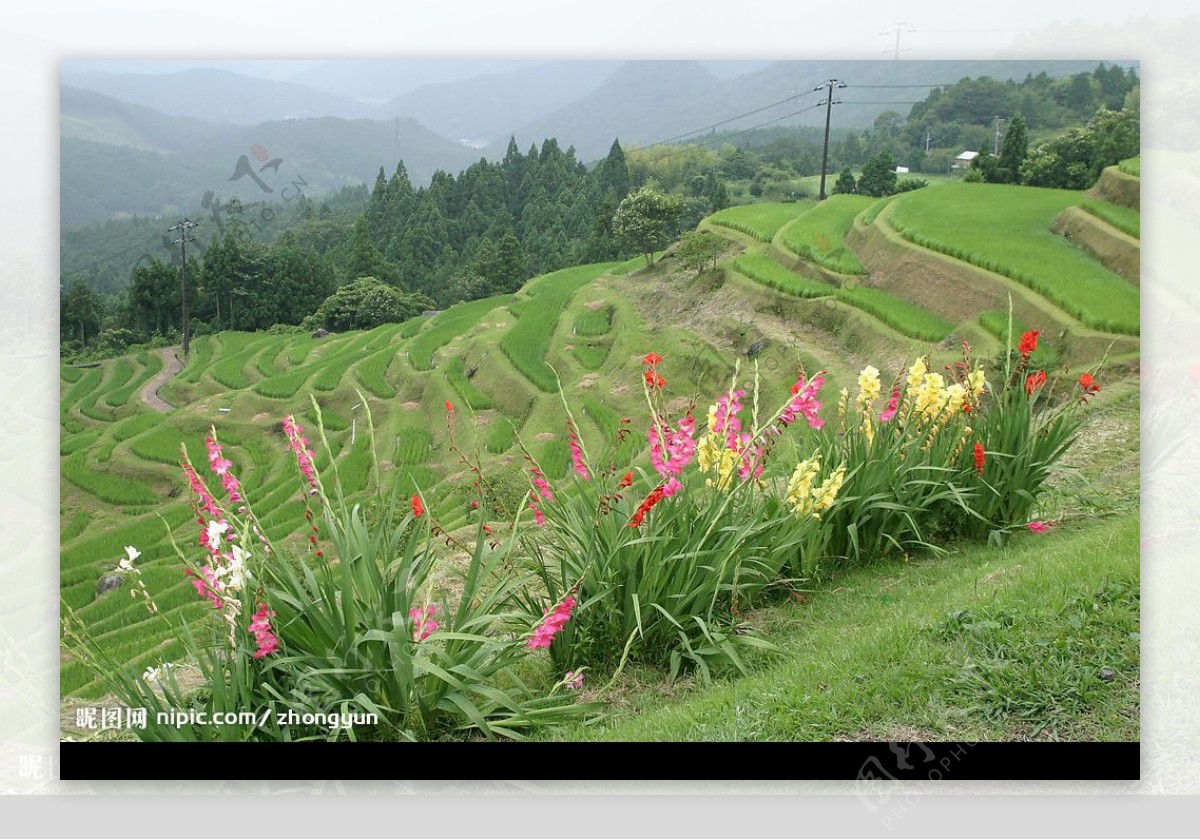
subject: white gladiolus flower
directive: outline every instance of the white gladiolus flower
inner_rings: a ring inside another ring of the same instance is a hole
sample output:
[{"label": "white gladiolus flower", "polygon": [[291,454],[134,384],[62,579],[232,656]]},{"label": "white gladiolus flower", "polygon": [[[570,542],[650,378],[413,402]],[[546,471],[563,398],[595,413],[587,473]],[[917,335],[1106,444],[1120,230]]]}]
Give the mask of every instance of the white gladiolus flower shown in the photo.
[{"label": "white gladiolus flower", "polygon": [[222,522],[214,521],[209,522],[207,528],[207,535],[209,546],[218,546],[221,538],[229,528],[229,524]]}]

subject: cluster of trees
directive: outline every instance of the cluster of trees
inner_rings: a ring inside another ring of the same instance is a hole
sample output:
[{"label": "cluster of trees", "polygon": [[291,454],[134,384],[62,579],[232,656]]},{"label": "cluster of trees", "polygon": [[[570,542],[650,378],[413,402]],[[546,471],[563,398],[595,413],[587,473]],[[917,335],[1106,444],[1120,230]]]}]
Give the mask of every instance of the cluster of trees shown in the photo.
[{"label": "cluster of trees", "polygon": [[842,168],[834,185],[833,193],[852,193],[880,197],[921,188],[928,185],[927,180],[916,178],[900,178],[896,170],[898,166],[890,151],[884,150],[863,165],[860,176],[856,179],[851,168],[847,166]]},{"label": "cluster of trees", "polygon": [[553,138],[523,154],[512,140],[503,159],[495,163],[482,159],[456,176],[438,171],[427,188],[414,189],[401,162],[389,178],[381,168],[355,241],[355,253],[364,263],[358,270],[404,289],[425,294],[442,305],[461,300],[514,291],[527,278],[574,264],[615,258],[623,252],[612,231],[612,217],[631,186],[629,170],[620,142],[614,142],[607,157],[590,171],[569,148],[564,151]]},{"label": "cluster of trees", "polygon": [[1074,127],[1043,142],[1030,150],[1027,132],[1022,115],[1016,114],[1005,133],[999,157],[984,153],[974,160],[970,178],[989,182],[1012,183],[1067,189],[1086,189],[1095,182],[1104,168],[1140,154],[1140,126],[1138,113],[1131,109],[1115,111],[1102,108],[1083,127]]}]

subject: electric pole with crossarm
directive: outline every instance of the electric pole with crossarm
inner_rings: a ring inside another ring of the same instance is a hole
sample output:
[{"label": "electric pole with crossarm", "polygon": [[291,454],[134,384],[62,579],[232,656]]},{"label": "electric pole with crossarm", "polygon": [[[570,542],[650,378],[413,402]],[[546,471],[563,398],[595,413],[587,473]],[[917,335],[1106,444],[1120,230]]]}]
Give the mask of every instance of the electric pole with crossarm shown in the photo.
[{"label": "electric pole with crossarm", "polygon": [[184,361],[188,356],[190,345],[188,304],[186,289],[186,243],[196,241],[195,237],[190,234],[190,229],[196,227],[197,223],[185,218],[175,225],[169,228],[169,232],[179,231],[179,237],[173,240],[171,244],[179,244],[181,248],[181,320],[182,350]]},{"label": "electric pole with crossarm", "polygon": [[833,87],[844,88],[846,84],[836,79],[829,79],[827,82],[814,88],[816,92],[826,88],[827,94],[825,100],[816,104],[819,105],[824,104],[827,108],[824,137],[824,143],[819,193],[819,200],[826,200],[826,182],[831,110],[832,104],[840,104],[840,100],[834,101],[832,95]]}]

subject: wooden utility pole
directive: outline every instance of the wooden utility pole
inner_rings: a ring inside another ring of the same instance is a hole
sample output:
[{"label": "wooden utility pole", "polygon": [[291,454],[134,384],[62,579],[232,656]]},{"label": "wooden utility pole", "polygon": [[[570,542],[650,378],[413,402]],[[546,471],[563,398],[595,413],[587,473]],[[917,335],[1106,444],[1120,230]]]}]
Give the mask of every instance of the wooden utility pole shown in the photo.
[{"label": "wooden utility pole", "polygon": [[826,89],[826,99],[817,105],[825,104],[827,109],[824,136],[824,142],[819,193],[819,200],[826,200],[826,185],[829,139],[831,115],[831,108],[833,104],[840,104],[840,100],[834,101],[832,95],[833,87],[844,88],[846,84],[836,79],[829,79],[827,82],[814,88],[815,91]]},{"label": "wooden utility pole", "polygon": [[173,240],[173,244],[179,244],[181,249],[181,321],[182,351],[184,360],[187,359],[190,347],[190,330],[188,306],[186,287],[186,242],[196,242],[195,237],[190,234],[190,229],[196,227],[197,223],[185,218],[169,229],[170,232],[179,231],[179,237]]}]

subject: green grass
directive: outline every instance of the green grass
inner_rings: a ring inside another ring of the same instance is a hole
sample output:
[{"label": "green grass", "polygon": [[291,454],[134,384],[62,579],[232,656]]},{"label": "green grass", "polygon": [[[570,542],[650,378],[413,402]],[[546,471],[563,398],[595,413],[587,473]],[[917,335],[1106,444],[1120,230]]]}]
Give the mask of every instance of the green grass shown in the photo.
[{"label": "green grass", "polygon": [[792,203],[760,203],[730,207],[719,211],[706,219],[708,222],[745,233],[763,242],[770,242],[776,233],[783,225],[812,208],[813,202],[794,202]]},{"label": "green grass", "polygon": [[860,220],[863,225],[869,225],[873,223],[879,214],[892,200],[895,196],[887,196],[877,200],[863,211]]},{"label": "green grass", "polygon": [[1132,237],[1140,239],[1140,211],[1100,200],[1084,198],[1080,203],[1080,207],[1090,214],[1106,222]]},{"label": "green grass", "polygon": [[312,374],[314,370],[307,368],[302,368],[262,380],[254,385],[253,391],[265,397],[277,399],[285,399],[293,397],[300,389]]},{"label": "green grass", "polygon": [[217,361],[211,366],[210,375],[220,384],[232,390],[240,390],[250,387],[251,380],[244,371],[253,355],[260,350],[265,339],[261,335],[250,333],[223,332],[219,336],[221,348]]},{"label": "green grass", "polygon": [[926,341],[942,341],[953,329],[953,325],[935,314],[910,302],[878,289],[860,286],[835,290],[837,299],[863,310],[902,334]]},{"label": "green grass", "polygon": [[464,361],[459,357],[452,357],[443,366],[445,378],[449,382],[460,399],[470,406],[474,410],[486,410],[494,407],[492,398],[486,393],[478,389],[466,375]]},{"label": "green grass", "polygon": [[122,407],[155,376],[163,369],[163,359],[158,353],[139,352],[137,359],[142,368],[141,372],[123,386],[109,392],[105,398],[105,403],[111,407]]},{"label": "green grass", "polygon": [[512,423],[505,418],[498,418],[490,425],[485,441],[485,449],[491,454],[502,454],[511,448],[515,440],[515,429]]},{"label": "green grass", "polygon": [[481,320],[491,310],[508,304],[512,295],[503,295],[457,304],[435,316],[429,322],[429,326],[415,337],[409,345],[409,359],[415,370],[428,371],[434,367],[433,356],[438,349],[467,331]]},{"label": "green grass", "polygon": [[766,254],[756,253],[747,253],[734,260],[734,268],[747,277],[770,288],[792,295],[808,298],[829,296],[836,291],[832,286],[803,276],[788,269]]},{"label": "green grass", "polygon": [[577,341],[573,343],[571,352],[581,366],[590,371],[601,370],[611,353],[611,344],[604,342],[595,342]]},{"label": "green grass", "polygon": [[836,739],[911,740],[896,733],[917,731],[926,740],[1001,740],[1019,737],[1060,738],[1066,740],[1137,740],[1139,672],[1138,553],[1139,525],[1135,514],[1063,530],[1044,535],[1021,534],[1002,549],[971,547],[952,555],[889,563],[847,572],[809,594],[807,602],[774,605],[750,620],[785,653],[762,662],[752,677],[716,683],[709,689],[665,685],[655,675],[632,672],[625,681],[623,699],[607,722],[556,731],[553,736],[564,740],[763,741],[819,741]]},{"label": "green grass", "polygon": [[1119,171],[1132,176],[1140,178],[1140,156],[1123,160],[1118,163]]},{"label": "green grass", "polygon": [[409,465],[421,465],[427,463],[432,453],[432,438],[430,433],[426,428],[417,427],[400,430],[393,463]]},{"label": "green grass", "polygon": [[1032,289],[1095,329],[1133,335],[1139,332],[1139,290],[1049,230],[1054,219],[1069,206],[1080,202],[1080,192],[1008,185],[959,183],[904,194],[895,199],[888,221],[907,240],[1008,277]]},{"label": "green grass", "polygon": [[877,199],[867,196],[841,194],[832,196],[788,225],[782,232],[783,243],[797,255],[831,271],[855,275],[866,273],[858,258],[846,245],[845,238],[852,226],[855,216],[873,205]]},{"label": "green grass", "polygon": [[156,412],[147,412],[130,417],[119,422],[113,426],[109,432],[111,439],[118,442],[123,441],[159,426],[164,422],[163,415]]},{"label": "green grass", "polygon": [[567,303],[579,288],[595,279],[613,267],[612,263],[586,265],[563,270],[541,277],[527,285],[523,293],[523,299],[512,307],[520,317],[501,339],[500,348],[518,370],[539,389],[545,392],[553,392],[558,388],[553,372],[545,362],[551,339]]},{"label": "green grass", "polygon": [[355,367],[355,375],[360,383],[371,393],[382,399],[393,399],[396,395],[396,389],[386,380],[386,372],[396,356],[396,352],[394,348],[389,347],[376,353],[364,360]]},{"label": "green grass", "polygon": [[608,312],[604,310],[592,310],[588,309],[578,314],[575,319],[573,333],[578,336],[587,337],[596,337],[606,335],[611,329]]},{"label": "green grass", "polygon": [[86,453],[80,452],[63,459],[61,463],[62,476],[78,487],[94,496],[100,501],[113,505],[144,505],[155,504],[159,499],[149,487],[127,476],[97,471],[85,463],[84,458]]},{"label": "green grass", "polygon": [[190,345],[190,354],[187,365],[176,377],[180,380],[187,383],[197,383],[203,373],[210,365],[214,356],[216,340],[215,336],[207,335],[194,338]]},{"label": "green grass", "polygon": [[78,368],[65,366],[60,366],[60,378],[66,382],[71,383],[77,382],[83,375],[83,370]]},{"label": "green grass", "polygon": [[[1008,312],[994,310],[980,313],[979,322],[984,329],[1001,341],[1002,345],[1009,340]],[[1058,354],[1045,339],[1039,341],[1037,350],[1030,356],[1029,362],[1032,368],[1050,371],[1058,367]],[[1021,335],[1032,328],[1022,322],[1013,319],[1011,341],[1014,347],[1019,340]]]}]

